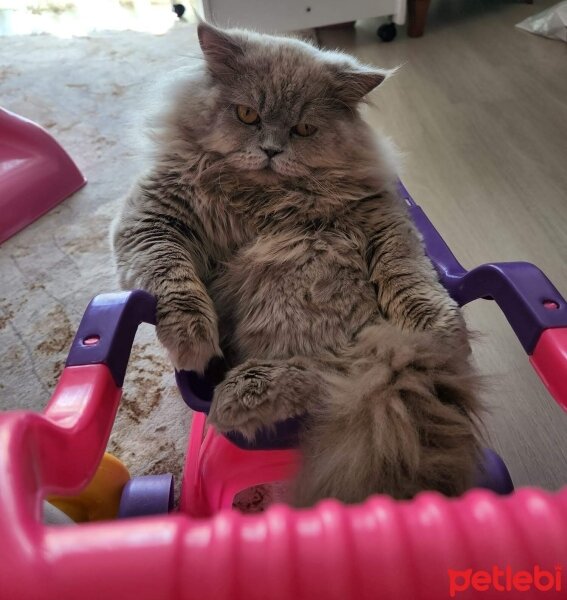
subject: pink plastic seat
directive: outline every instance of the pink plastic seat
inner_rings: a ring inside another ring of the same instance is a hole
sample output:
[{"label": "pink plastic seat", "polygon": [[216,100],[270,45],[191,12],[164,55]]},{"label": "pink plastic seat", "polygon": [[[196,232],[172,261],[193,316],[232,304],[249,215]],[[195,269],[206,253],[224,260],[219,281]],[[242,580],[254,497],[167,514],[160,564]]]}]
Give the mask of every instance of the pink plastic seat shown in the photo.
[{"label": "pink plastic seat", "polygon": [[0,108],[0,244],[50,210],[85,184],[86,180],[63,148],[40,126],[15,114]]},{"label": "pink plastic seat", "polygon": [[211,427],[205,430],[206,415],[198,412],[193,414],[193,420],[188,444],[181,496],[180,509],[193,517],[208,517],[225,508],[231,508],[235,497],[239,492],[253,486],[291,480],[299,465],[299,452],[295,450],[257,450],[253,451],[241,449]]}]

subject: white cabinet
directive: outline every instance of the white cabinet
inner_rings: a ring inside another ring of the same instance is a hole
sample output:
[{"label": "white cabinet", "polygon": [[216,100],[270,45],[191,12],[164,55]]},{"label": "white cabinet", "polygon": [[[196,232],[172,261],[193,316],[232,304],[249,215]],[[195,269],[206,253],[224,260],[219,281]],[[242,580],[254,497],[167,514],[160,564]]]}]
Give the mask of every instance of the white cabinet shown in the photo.
[{"label": "white cabinet", "polygon": [[262,32],[280,32],[312,28],[373,17],[392,16],[396,24],[405,23],[406,0],[196,0],[195,8],[207,21],[222,27],[237,27],[248,28]]}]

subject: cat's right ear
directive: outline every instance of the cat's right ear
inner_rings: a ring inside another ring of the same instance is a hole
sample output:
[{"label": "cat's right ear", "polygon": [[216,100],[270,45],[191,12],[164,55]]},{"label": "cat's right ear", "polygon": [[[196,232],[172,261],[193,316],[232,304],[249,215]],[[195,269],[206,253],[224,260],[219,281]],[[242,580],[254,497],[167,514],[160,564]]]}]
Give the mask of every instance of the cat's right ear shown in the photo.
[{"label": "cat's right ear", "polygon": [[365,96],[381,84],[390,75],[394,72],[376,68],[358,65],[354,68],[344,68],[339,70],[335,76],[335,82],[334,92],[342,101],[351,104],[355,104],[363,100]]},{"label": "cat's right ear", "polygon": [[244,51],[241,43],[226,32],[215,27],[203,21],[199,22],[197,30],[200,46],[210,69],[212,73],[219,76],[234,74],[237,72],[237,66],[239,57],[243,55]]}]

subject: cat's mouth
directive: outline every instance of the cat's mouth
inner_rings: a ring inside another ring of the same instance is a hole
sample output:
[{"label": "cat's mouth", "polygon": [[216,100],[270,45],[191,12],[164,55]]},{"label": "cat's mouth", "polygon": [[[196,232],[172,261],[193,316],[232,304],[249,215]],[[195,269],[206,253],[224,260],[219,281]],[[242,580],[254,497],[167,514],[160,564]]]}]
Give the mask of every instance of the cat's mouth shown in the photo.
[{"label": "cat's mouth", "polygon": [[274,159],[267,159],[259,168],[260,171],[267,174],[271,174],[275,175],[277,174],[281,174],[277,164],[275,163]]},{"label": "cat's mouth", "polygon": [[277,170],[273,168],[273,165],[269,164],[267,164],[262,168],[258,171],[265,179],[273,181],[275,179],[281,176],[281,175]]},{"label": "cat's mouth", "polygon": [[285,167],[285,161],[283,164],[276,159],[272,158],[267,160],[267,161],[261,169],[269,173],[273,173],[282,176],[288,175],[287,170]]},{"label": "cat's mouth", "polygon": [[296,165],[290,165],[288,160],[280,160],[278,156],[277,158],[267,158],[258,162],[247,161],[240,165],[235,161],[234,167],[242,173],[248,172],[250,177],[260,177],[267,181],[273,181],[277,179],[302,176],[307,175],[302,169],[298,169]]}]

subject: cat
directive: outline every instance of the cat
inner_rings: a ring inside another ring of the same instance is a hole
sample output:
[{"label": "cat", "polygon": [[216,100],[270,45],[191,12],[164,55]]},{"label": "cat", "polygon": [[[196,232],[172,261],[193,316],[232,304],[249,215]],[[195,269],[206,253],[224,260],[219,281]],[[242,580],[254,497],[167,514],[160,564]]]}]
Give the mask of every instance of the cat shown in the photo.
[{"label": "cat", "polygon": [[396,165],[391,148],[362,118],[360,106],[391,73],[359,62],[347,54],[321,50],[304,41],[237,30],[222,30],[200,21],[197,36],[204,56],[177,85],[170,105],[155,128],[155,162],[131,189],[113,226],[112,239],[117,269],[122,287],[145,289],[157,296],[157,334],[176,368],[203,372],[213,359],[223,357],[230,369],[215,390],[209,420],[220,432],[237,431],[252,440],[259,429],[291,417],[304,417],[301,437],[302,465],[292,490],[296,506],[308,506],[327,496],[353,504],[376,492],[407,499],[426,488],[457,496],[472,484],[480,454],[476,423],[479,409],[467,331],[461,310],[442,287],[397,189]]}]

